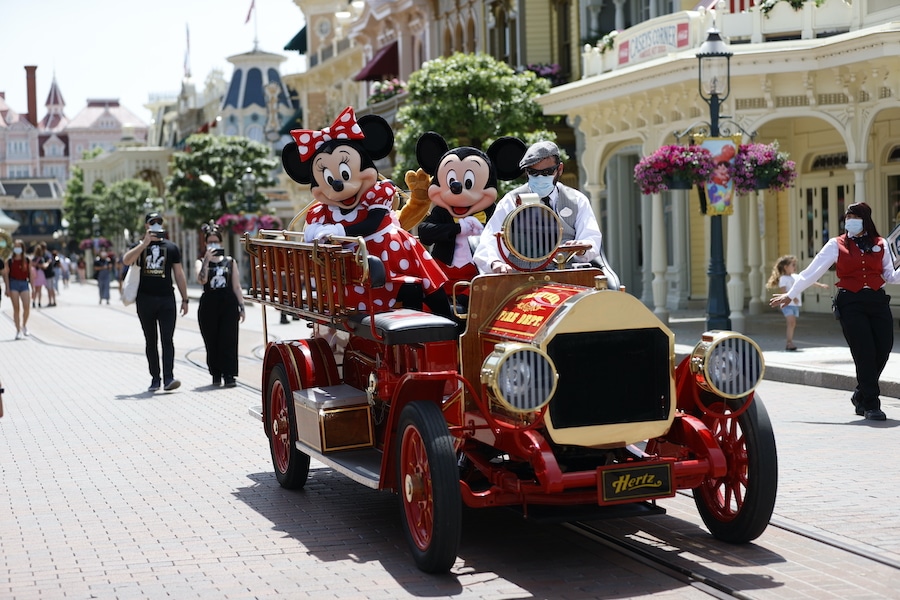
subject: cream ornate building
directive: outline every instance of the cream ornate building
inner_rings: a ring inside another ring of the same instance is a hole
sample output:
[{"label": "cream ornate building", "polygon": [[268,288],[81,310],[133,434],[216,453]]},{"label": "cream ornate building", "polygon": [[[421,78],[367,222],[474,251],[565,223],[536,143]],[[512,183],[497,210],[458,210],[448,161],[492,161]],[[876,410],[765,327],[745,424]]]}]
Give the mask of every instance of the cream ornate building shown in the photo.
[{"label": "cream ornate building", "polygon": [[[577,186],[591,197],[605,233],[608,254],[627,287],[664,317],[670,309],[704,305],[707,295],[709,252],[709,220],[699,213],[696,193],[679,191],[643,197],[632,175],[638,160],[710,116],[698,92],[698,63],[695,54],[714,24],[732,49],[731,92],[722,109],[733,131],[745,131],[761,142],[777,141],[799,165],[797,186],[781,193],[763,192],[739,199],[735,216],[724,217],[729,300],[733,327],[741,328],[747,313],[763,311],[768,293],[763,287],[772,263],[780,254],[793,253],[806,265],[828,236],[841,232],[843,208],[852,201],[867,199],[884,234],[900,219],[900,146],[894,142],[900,129],[900,79],[896,64],[900,7],[892,0],[809,0],[798,10],[780,0],[765,15],[756,0],[581,0],[577,2],[525,0],[395,1],[354,2],[335,14],[335,4],[322,0],[295,0],[309,23],[301,33],[309,70],[284,77],[298,91],[306,127],[322,127],[347,104],[392,119],[404,95],[365,107],[372,79],[394,75],[404,80],[426,60],[458,51],[486,52],[519,69],[537,63],[558,63],[569,81],[539,100],[548,114],[564,115],[576,138],[570,151],[579,167]],[[831,294],[809,291],[805,299],[808,310],[828,310]],[[302,187],[287,187],[299,206],[308,201]],[[614,29],[614,33],[583,48],[577,38],[597,40]]]},{"label": "cream ornate building", "polygon": [[[618,33],[611,48],[585,47],[582,79],[556,88],[540,100],[548,114],[564,115],[577,132],[582,188],[592,200],[601,220],[610,259],[629,288],[664,317],[672,309],[700,303],[706,298],[710,219],[700,214],[696,192],[677,191],[642,197],[632,175],[637,161],[663,144],[676,143],[675,134],[709,118],[709,109],[698,93],[698,48],[715,23],[734,55],[731,59],[731,91],[721,110],[734,132],[755,133],[757,142],[778,141],[797,163],[799,174],[795,187],[780,193],[762,192],[739,198],[735,215],[724,217],[729,300],[733,328],[742,329],[746,316],[762,311],[769,293],[763,288],[772,264],[780,254],[795,254],[805,266],[828,238],[842,232],[844,207],[855,201],[868,201],[883,236],[899,223],[900,210],[900,6],[892,0],[827,0],[817,8],[812,0],[795,12],[787,2],[778,2],[766,16],[757,9],[741,12],[686,11],[651,19]],[[805,310],[830,310],[830,292],[813,288],[805,294]],[[833,283],[831,272],[821,281]]]}]

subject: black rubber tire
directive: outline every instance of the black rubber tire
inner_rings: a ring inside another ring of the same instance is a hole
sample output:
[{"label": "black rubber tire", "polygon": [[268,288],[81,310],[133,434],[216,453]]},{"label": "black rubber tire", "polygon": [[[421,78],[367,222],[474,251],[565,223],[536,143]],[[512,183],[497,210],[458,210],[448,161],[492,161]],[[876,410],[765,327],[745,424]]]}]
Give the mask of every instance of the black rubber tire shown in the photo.
[{"label": "black rubber tire", "polygon": [[456,559],[461,534],[462,506],[458,472],[452,437],[440,408],[432,402],[418,401],[404,407],[399,418],[396,442],[396,468],[400,510],[404,533],[417,567],[427,573],[445,573],[451,568]]},{"label": "black rubber tire", "polygon": [[[705,420],[725,453],[728,469],[725,477],[714,481],[710,480],[693,490],[694,501],[706,526],[715,538],[726,542],[740,544],[754,540],[762,534],[768,525],[773,512],[777,493],[778,465],[775,439],[768,413],[757,395],[747,409],[735,419]],[[729,406],[740,407],[740,400],[729,401]]]},{"label": "black rubber tire", "polygon": [[297,449],[297,426],[290,385],[284,366],[278,363],[272,370],[268,379],[266,389],[267,414],[269,421],[269,446],[276,478],[281,487],[293,490],[303,488],[308,478],[310,457]]}]

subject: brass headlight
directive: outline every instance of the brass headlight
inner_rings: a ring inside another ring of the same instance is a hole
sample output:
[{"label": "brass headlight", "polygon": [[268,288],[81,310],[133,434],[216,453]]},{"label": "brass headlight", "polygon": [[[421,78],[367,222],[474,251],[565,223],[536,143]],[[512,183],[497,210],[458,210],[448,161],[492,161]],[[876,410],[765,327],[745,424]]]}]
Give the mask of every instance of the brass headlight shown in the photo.
[{"label": "brass headlight", "polygon": [[496,345],[493,352],[485,358],[481,372],[481,382],[490,388],[495,398],[509,410],[522,413],[538,410],[549,402],[556,390],[558,375],[555,366],[549,356],[538,348],[522,343],[502,343]]},{"label": "brass headlight", "polygon": [[711,331],[703,334],[701,340],[694,349],[691,356],[690,367],[697,383],[703,388],[725,398],[738,398],[746,396],[758,386],[763,377],[765,367],[762,352],[757,344],[751,339],[735,332],[719,331]]}]

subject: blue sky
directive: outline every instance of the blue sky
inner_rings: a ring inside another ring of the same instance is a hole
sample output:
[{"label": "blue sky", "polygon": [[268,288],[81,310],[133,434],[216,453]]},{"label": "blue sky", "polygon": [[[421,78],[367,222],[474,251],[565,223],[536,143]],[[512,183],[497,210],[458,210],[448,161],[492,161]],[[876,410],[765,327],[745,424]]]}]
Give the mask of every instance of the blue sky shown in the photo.
[{"label": "blue sky", "polygon": [[[85,106],[88,98],[119,98],[121,103],[148,123],[151,115],[143,106],[153,94],[177,94],[183,78],[188,28],[190,33],[190,66],[193,79],[200,85],[213,68],[221,68],[228,80],[233,69],[226,57],[252,50],[256,31],[260,50],[284,55],[287,59],[280,68],[283,74],[301,71],[305,62],[295,51],[283,51],[284,47],[304,25],[303,15],[293,0],[160,0],[146,5],[115,0],[36,0],[32,2],[4,2],[0,20],[0,91],[5,92],[7,105],[19,113],[27,112],[25,65],[37,65],[37,97],[39,118],[45,114],[44,105],[54,73],[66,104],[66,115],[71,119]],[[245,23],[252,2],[255,14]]]}]

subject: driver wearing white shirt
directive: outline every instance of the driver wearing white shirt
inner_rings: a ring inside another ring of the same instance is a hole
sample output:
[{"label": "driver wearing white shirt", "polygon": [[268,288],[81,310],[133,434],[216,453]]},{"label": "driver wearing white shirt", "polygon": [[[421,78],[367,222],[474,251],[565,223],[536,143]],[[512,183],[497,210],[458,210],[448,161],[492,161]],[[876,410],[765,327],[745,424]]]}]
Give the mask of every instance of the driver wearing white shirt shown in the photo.
[{"label": "driver wearing white shirt", "polygon": [[502,228],[505,219],[516,207],[519,194],[532,192],[549,201],[549,206],[556,212],[563,224],[562,244],[591,245],[582,254],[574,256],[573,261],[588,263],[600,255],[602,236],[589,201],[584,194],[559,182],[564,166],[560,159],[559,150],[554,142],[540,141],[529,147],[519,164],[525,171],[528,177],[528,183],[511,191],[500,200],[492,216],[485,226],[473,259],[481,273],[504,273],[513,270],[501,257],[495,236]]}]

